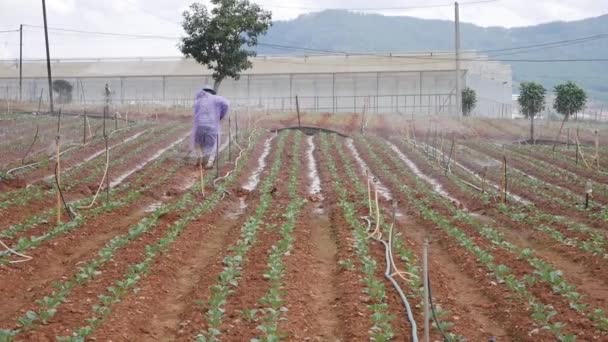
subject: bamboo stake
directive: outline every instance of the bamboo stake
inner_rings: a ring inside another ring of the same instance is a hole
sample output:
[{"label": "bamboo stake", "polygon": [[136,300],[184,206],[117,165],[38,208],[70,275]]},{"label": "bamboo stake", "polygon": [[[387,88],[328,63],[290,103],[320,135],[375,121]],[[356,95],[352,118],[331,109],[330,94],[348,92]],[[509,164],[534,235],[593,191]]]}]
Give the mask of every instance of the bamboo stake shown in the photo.
[{"label": "bamboo stake", "polygon": [[61,200],[61,193],[60,189],[61,183],[61,175],[60,152],[60,135],[58,134],[56,138],[56,166],[57,172],[56,170],[57,186],[56,198],[57,206],[57,225],[61,225],[61,213],[62,209]]},{"label": "bamboo stake", "polygon": [[597,130],[595,130],[595,159],[598,171],[599,170],[601,170],[600,163],[599,144],[599,131]]},{"label": "bamboo stake", "polygon": [[200,156],[199,161],[200,179],[201,193],[204,197],[205,196],[205,192],[204,177],[204,172],[202,163],[203,159],[203,157],[201,157]]},{"label": "bamboo stake", "polygon": [[299,104],[299,100],[297,94],[296,97],[296,108],[298,120],[298,128],[301,128],[300,110]]},{"label": "bamboo stake", "polygon": [[371,186],[370,181],[369,172],[366,168],[365,175],[366,173],[367,185],[368,198],[369,212],[369,216],[373,215],[372,214],[372,210],[371,193]]},{"label": "bamboo stake", "polygon": [[84,118],[83,125],[83,145],[87,143],[87,113],[85,108],[83,115],[83,120]]},{"label": "bamboo stake", "polygon": [[216,156],[215,160],[216,164],[216,174],[215,179],[219,178],[219,169],[220,165],[219,154],[219,134],[216,134]]},{"label": "bamboo stake", "polygon": [[503,180],[504,189],[503,196],[503,203],[506,204],[507,202],[508,175],[507,174],[507,160],[506,156],[503,156],[504,177]]}]

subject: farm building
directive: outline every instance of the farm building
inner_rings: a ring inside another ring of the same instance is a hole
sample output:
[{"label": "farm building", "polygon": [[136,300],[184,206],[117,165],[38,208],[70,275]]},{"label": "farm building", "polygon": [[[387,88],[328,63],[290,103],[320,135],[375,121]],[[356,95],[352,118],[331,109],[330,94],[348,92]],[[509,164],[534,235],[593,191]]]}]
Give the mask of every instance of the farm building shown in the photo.
[{"label": "farm building", "polygon": [[[220,92],[237,105],[257,106],[265,109],[287,111],[295,110],[295,97],[298,96],[300,108],[305,111],[326,112],[357,112],[365,109],[372,112],[395,112],[407,114],[452,114],[456,111],[454,54],[442,53],[340,56],[258,57],[253,59],[253,67],[238,80],[227,79],[221,84]],[[211,72],[192,60],[176,58],[144,58],[140,59],[58,59],[52,60],[53,78],[66,80],[73,85],[72,102],[77,103],[99,103],[103,101],[104,87],[107,82],[112,90],[112,103],[151,103],[170,106],[191,106],[194,93],[204,84],[212,83]],[[512,105],[511,96],[512,79],[510,66],[489,60],[470,51],[462,55],[462,84],[477,91],[478,103],[473,115],[493,117],[510,117]],[[22,99],[36,103],[47,86],[45,60],[32,60],[23,63]],[[5,61],[0,63],[0,97],[19,98],[18,61]]]}]

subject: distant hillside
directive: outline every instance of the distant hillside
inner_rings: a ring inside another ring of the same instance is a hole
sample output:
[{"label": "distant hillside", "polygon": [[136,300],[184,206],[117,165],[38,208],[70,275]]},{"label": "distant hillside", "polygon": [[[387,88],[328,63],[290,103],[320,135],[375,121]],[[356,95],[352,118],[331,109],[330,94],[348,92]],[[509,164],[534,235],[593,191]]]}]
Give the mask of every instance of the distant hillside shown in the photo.
[{"label": "distant hillside", "polygon": [[[276,22],[267,35],[262,39],[262,43],[354,52],[400,52],[449,51],[453,50],[453,23],[445,20],[428,20],[409,17],[396,17],[371,14],[359,14],[346,11],[329,10],[322,12],[304,15],[293,20]],[[500,27],[485,28],[470,24],[462,24],[462,41],[464,49],[477,50],[489,50],[546,43],[608,33],[608,14],[599,17],[571,22],[557,22],[527,27],[508,29]],[[504,62],[513,65],[515,81],[536,80],[551,88],[557,83],[564,80],[573,80],[585,87],[593,97],[608,101],[608,62],[554,63],[538,63]],[[585,58],[608,58],[608,37],[586,43],[514,54],[513,51],[489,53],[499,59],[562,59]],[[261,46],[258,51],[261,55],[305,53],[303,52],[280,50]]]}]

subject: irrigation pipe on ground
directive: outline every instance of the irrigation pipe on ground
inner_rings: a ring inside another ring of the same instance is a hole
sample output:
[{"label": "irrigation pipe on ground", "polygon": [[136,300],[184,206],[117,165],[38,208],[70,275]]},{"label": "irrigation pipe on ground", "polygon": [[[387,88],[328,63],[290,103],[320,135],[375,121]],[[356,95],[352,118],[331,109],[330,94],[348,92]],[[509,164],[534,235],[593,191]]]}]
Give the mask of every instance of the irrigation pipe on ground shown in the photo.
[{"label": "irrigation pipe on ground", "polygon": [[0,245],[6,250],[2,252],[0,252],[0,255],[11,253],[24,259],[20,260],[8,261],[12,264],[25,262],[29,261],[33,259],[33,257],[22,254],[14,250],[9,247],[1,240],[0,241]]},{"label": "irrigation pipe on ground", "polygon": [[[415,319],[414,319],[412,310],[408,300],[403,291],[397,282],[392,275],[392,273],[394,266],[393,262],[391,258],[392,253],[391,248],[388,243],[380,238],[375,237],[370,235],[370,239],[371,238],[380,243],[384,246],[385,250],[385,258],[386,266],[385,270],[384,275],[391,283],[395,289],[398,293],[400,298],[403,303],[406,312],[407,318],[410,324],[412,329],[411,336],[412,342],[418,342],[417,329],[417,325]],[[363,217],[362,219],[366,220],[368,224],[368,231],[370,231],[372,226],[372,220],[368,217]]]}]

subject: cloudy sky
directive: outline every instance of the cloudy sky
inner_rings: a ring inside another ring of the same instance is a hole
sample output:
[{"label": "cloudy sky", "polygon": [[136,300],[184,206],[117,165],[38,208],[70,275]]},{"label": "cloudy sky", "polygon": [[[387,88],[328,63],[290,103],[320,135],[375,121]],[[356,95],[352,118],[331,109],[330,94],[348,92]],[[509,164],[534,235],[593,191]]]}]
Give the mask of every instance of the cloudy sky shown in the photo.
[{"label": "cloudy sky", "polygon": [[[179,23],[180,15],[193,0],[47,0],[49,27],[89,31],[116,32],[127,34],[172,37],[180,36],[182,32]],[[576,20],[608,13],[608,0],[498,0],[493,2],[462,5],[461,20],[483,26],[502,26],[509,27],[524,26],[559,20]],[[177,41],[170,39],[146,39],[130,37],[108,37],[70,32],[50,31],[51,55],[56,58],[101,57],[178,56]],[[451,0],[380,0],[374,1],[352,0],[256,0],[264,7],[272,11],[275,20],[288,20],[303,14],[327,8],[344,8],[364,10],[369,13],[380,13],[386,15],[405,15],[423,18],[452,19],[453,11],[452,7],[410,8],[433,5],[448,5]],[[42,28],[30,26],[42,26],[41,0],[0,0],[0,31],[19,29],[19,24],[27,24],[24,33],[24,58],[44,58],[44,38]],[[19,53],[19,32],[0,33],[0,59],[18,58]],[[475,0],[461,0],[463,4]],[[385,10],[369,10],[373,8]]]}]

